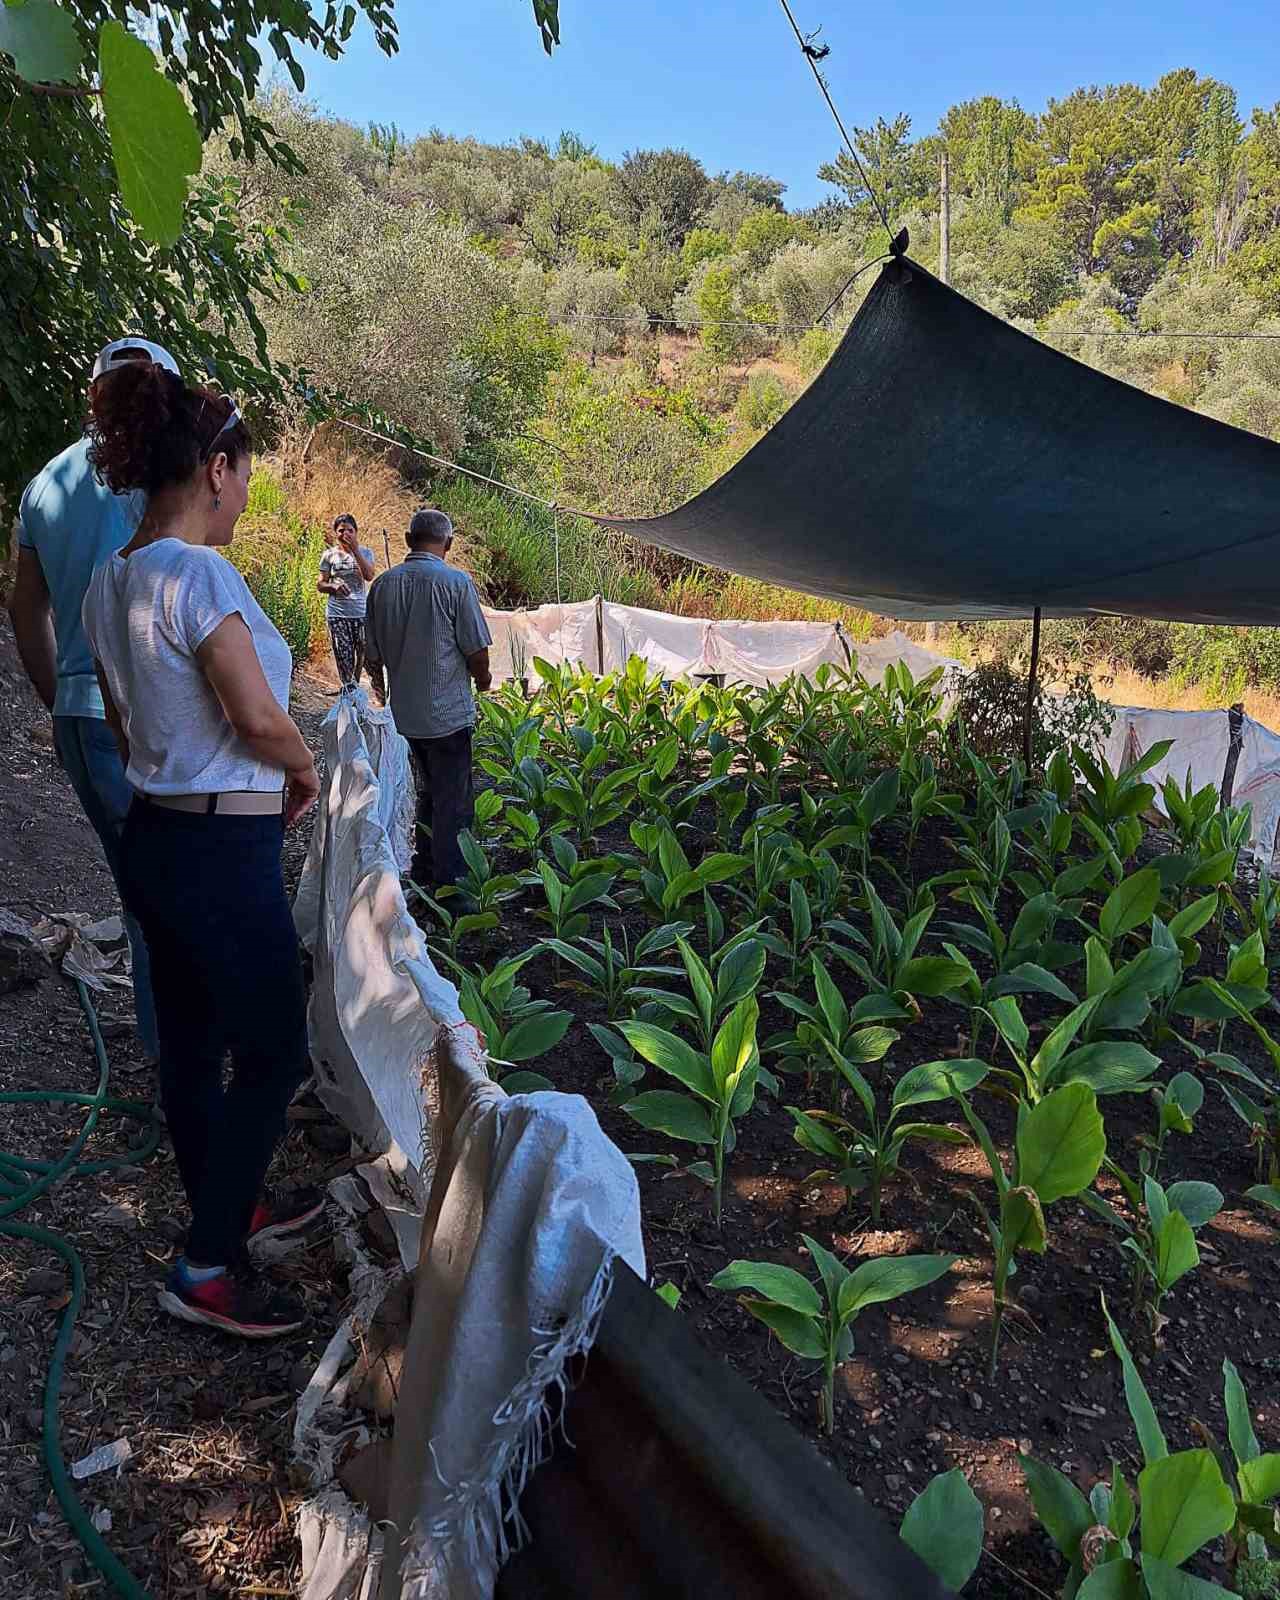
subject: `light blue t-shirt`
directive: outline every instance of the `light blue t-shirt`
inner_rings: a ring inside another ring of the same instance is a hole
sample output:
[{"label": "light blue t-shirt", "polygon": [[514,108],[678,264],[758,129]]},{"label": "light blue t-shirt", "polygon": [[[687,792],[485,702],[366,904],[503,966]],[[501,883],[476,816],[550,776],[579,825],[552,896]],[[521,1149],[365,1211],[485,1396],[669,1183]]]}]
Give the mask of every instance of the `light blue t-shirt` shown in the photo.
[{"label": "light blue t-shirt", "polygon": [[57,655],[56,716],[104,717],[104,709],[82,620],[84,598],[94,569],[128,542],[145,512],[146,494],[115,495],[99,479],[89,459],[90,441],[84,436],[48,463],[27,487],[20,504],[19,544],[36,552],[51,596]]}]

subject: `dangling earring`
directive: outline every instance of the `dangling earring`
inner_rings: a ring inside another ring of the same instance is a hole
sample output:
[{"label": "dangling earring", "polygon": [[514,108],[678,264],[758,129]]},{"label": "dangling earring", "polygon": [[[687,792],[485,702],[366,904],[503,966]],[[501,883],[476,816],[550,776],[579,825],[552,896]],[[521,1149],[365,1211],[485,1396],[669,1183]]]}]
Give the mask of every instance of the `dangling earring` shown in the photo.
[{"label": "dangling earring", "polygon": [[215,511],[219,509],[221,504],[221,498],[220,494],[215,494],[213,501],[213,508]]}]

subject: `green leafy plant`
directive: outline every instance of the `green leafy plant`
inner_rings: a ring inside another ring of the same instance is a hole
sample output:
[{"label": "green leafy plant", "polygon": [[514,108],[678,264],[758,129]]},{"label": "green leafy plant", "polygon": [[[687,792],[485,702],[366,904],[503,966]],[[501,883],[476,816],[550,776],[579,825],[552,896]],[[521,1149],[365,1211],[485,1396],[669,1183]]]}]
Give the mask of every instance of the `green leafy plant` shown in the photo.
[{"label": "green leafy plant", "polygon": [[835,1167],[814,1172],[807,1181],[834,1181],[842,1184],[848,1196],[867,1189],[872,1223],[880,1222],[883,1182],[898,1171],[903,1150],[910,1140],[957,1144],[969,1143],[967,1134],[948,1126],[911,1120],[908,1114],[918,1105],[946,1100],[977,1086],[990,1070],[984,1062],[971,1060],[937,1061],[912,1068],[895,1084],[888,1115],[880,1115],[873,1089],[851,1063],[840,1059],[842,1079],[852,1088],[862,1114],[857,1120],[827,1111],[803,1111],[789,1105],[796,1143],[813,1154],[836,1162]]},{"label": "green leafy plant", "polygon": [[[554,1009],[549,1001],[533,998],[529,989],[516,981],[521,969],[539,953],[537,945],[514,957],[503,960],[484,973],[476,973],[452,959],[448,963],[459,976],[459,1006],[467,1020],[477,1027],[485,1042],[491,1064],[506,1066],[532,1061],[559,1045],[573,1019],[570,1012]],[[512,1093],[554,1087],[549,1080],[538,1074],[523,1072],[501,1078],[502,1086]]]},{"label": "green leafy plant", "polygon": [[544,940],[543,945],[580,974],[580,978],[567,980],[568,986],[577,988],[597,999],[604,1007],[609,1020],[632,1013],[644,1003],[652,980],[682,976],[682,968],[666,965],[650,965],[651,958],[671,948],[683,932],[688,932],[689,924],[668,924],[649,931],[638,940],[633,952],[624,929],[620,943],[616,944],[607,923],[599,941],[579,935],[576,944],[557,939]]},{"label": "green leafy plant", "polygon": [[1120,1186],[1130,1210],[1127,1218],[1094,1192],[1082,1197],[1088,1205],[1122,1235],[1119,1247],[1131,1260],[1134,1315],[1143,1314],[1150,1346],[1154,1349],[1167,1320],[1160,1311],[1165,1297],[1178,1281],[1200,1264],[1195,1232],[1220,1212],[1224,1196],[1214,1184],[1184,1179],[1166,1189],[1150,1174],[1137,1181],[1111,1161],[1107,1165]]},{"label": "green leafy plant", "polygon": [[534,916],[551,926],[554,940],[560,943],[570,942],[582,936],[589,927],[588,908],[597,904],[615,912],[619,907],[610,894],[616,875],[610,870],[587,871],[575,877],[563,878],[547,860],[539,860],[534,881],[542,883],[546,904],[534,911]]},{"label": "green leafy plant", "polygon": [[495,874],[486,853],[469,830],[463,830],[457,838],[466,869],[454,885],[437,891],[437,899],[447,900],[454,894],[467,906],[469,912],[494,917],[489,926],[496,926],[500,916],[500,906],[520,893],[520,880],[515,874]]},{"label": "green leafy plant", "polygon": [[1159,1059],[1136,1041],[1103,1040],[1084,1045],[1074,1045],[1101,1004],[1100,996],[1080,1003],[1049,1032],[1039,1049],[1030,1054],[1030,1030],[1015,997],[1007,995],[994,1000],[984,1010],[1015,1063],[1014,1069],[995,1067],[992,1078],[1007,1084],[1014,1094],[1034,1105],[1054,1088],[1070,1082],[1087,1083],[1097,1095],[1134,1092],[1149,1089],[1151,1075],[1159,1068]]},{"label": "green leafy plant", "polygon": [[821,1367],[820,1415],[822,1424],[828,1435],[834,1431],[834,1377],[837,1366],[849,1359],[854,1347],[853,1324],[867,1306],[893,1300],[936,1281],[950,1269],[956,1257],[943,1255],[884,1257],[866,1261],[851,1271],[808,1234],[800,1237],[818,1269],[821,1291],[793,1268],[762,1262],[735,1260],[712,1279],[710,1287],[728,1292],[751,1291],[754,1296],[741,1302],[750,1313],[772,1330],[791,1352]]},{"label": "green leafy plant", "polygon": [[954,1468],[932,1478],[907,1510],[899,1529],[899,1536],[952,1592],[958,1594],[976,1570],[982,1554],[985,1527],[983,1509],[961,1469]]},{"label": "green leafy plant", "polygon": [[1072,1082],[1052,1090],[1034,1106],[1019,1102],[1011,1173],[1007,1173],[984,1123],[973,1111],[961,1089],[952,1088],[987,1163],[998,1193],[994,1214],[975,1197],[971,1197],[986,1223],[994,1256],[993,1281],[993,1315],[990,1370],[994,1378],[1004,1317],[1010,1304],[1008,1282],[1016,1272],[1016,1257],[1021,1250],[1043,1255],[1049,1242],[1044,1210],[1058,1200],[1080,1194],[1092,1185],[1107,1150],[1104,1126],[1092,1088],[1084,1082]]},{"label": "green leafy plant", "polygon": [[963,987],[973,971],[968,963],[946,955],[917,955],[917,949],[936,908],[929,901],[900,927],[868,878],[862,878],[863,895],[869,911],[872,931],[870,942],[862,938],[867,954],[839,947],[834,951],[882,1000],[880,1014],[884,1019],[910,1021],[919,1016],[918,997],[934,997]]},{"label": "green leafy plant", "polygon": [[689,987],[689,994],[667,988],[641,987],[635,992],[646,1004],[689,1024],[701,1049],[708,1052],[722,1018],[739,1003],[755,995],[765,967],[766,953],[754,927],[742,929],[704,963],[680,932],[675,939]]},{"label": "green leafy plant", "polygon": [[1263,1455],[1253,1431],[1245,1391],[1233,1363],[1223,1360],[1224,1392],[1232,1465],[1201,1426],[1208,1447],[1170,1453],[1152,1401],[1104,1299],[1102,1303],[1111,1341],[1122,1368],[1125,1395],[1145,1463],[1137,1479],[1138,1500],[1115,1463],[1110,1481],[1097,1484],[1088,1499],[1058,1469],[1024,1455],[1020,1459],[1033,1504],[1044,1529],[1071,1566],[1063,1595],[1082,1600],[1226,1600],[1231,1591],[1182,1571],[1188,1561],[1215,1538],[1227,1534],[1228,1570],[1234,1579],[1243,1555],[1280,1545],[1272,1503],[1280,1494],[1280,1455]]},{"label": "green leafy plant", "polygon": [[888,1027],[867,1025],[865,1017],[879,1018],[886,1011],[882,995],[865,996],[850,1008],[816,953],[810,961],[815,993],[814,1003],[782,991],[775,995],[780,1004],[801,1019],[793,1033],[776,1036],[766,1045],[785,1063],[804,1062],[811,1071],[840,1069],[842,1062],[856,1067],[882,1060],[900,1035]]},{"label": "green leafy plant", "polygon": [[708,1051],[698,1052],[681,1038],[653,1024],[637,1021],[620,1023],[619,1030],[639,1056],[684,1086],[686,1093],[658,1090],[641,1093],[626,1102],[623,1109],[645,1128],[679,1140],[711,1148],[712,1160],[693,1163],[688,1170],[711,1186],[717,1227],[722,1219],[724,1163],[736,1144],[736,1123],[752,1110],[760,1061],[756,1038],[759,1006],[753,996],[738,1002],[716,1031]]}]

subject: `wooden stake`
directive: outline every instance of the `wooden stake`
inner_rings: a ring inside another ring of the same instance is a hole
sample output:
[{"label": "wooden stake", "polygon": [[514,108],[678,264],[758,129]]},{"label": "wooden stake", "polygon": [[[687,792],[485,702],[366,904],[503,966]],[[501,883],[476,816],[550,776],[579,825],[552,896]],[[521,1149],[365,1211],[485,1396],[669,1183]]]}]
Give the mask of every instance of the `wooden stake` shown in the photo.
[{"label": "wooden stake", "polygon": [[1023,724],[1023,752],[1026,775],[1030,776],[1032,761],[1032,734],[1034,707],[1039,667],[1041,624],[1041,609],[1038,605],[1033,612],[1031,652],[1028,672]]}]

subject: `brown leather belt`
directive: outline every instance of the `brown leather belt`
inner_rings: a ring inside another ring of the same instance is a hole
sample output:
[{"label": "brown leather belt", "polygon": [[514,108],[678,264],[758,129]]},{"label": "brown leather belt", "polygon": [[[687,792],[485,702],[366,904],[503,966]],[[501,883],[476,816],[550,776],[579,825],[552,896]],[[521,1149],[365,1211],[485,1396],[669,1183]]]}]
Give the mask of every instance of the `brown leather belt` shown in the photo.
[{"label": "brown leather belt", "polygon": [[194,814],[221,815],[281,815],[283,810],[284,796],[281,790],[266,792],[247,792],[243,791],[185,795],[155,795],[144,794],[139,797],[149,805]]}]

